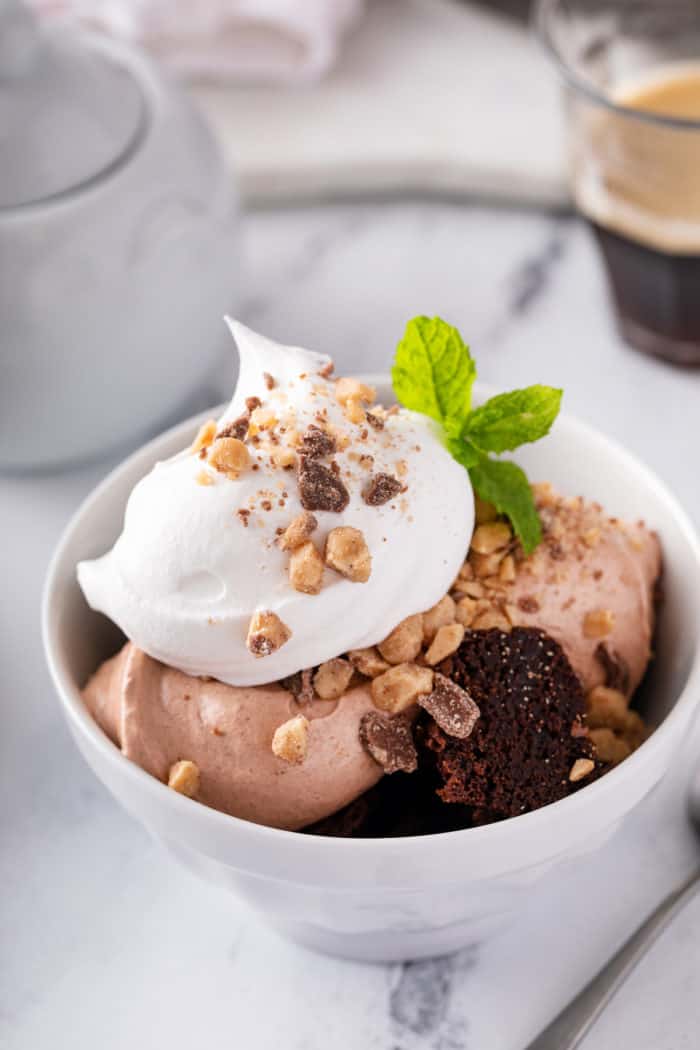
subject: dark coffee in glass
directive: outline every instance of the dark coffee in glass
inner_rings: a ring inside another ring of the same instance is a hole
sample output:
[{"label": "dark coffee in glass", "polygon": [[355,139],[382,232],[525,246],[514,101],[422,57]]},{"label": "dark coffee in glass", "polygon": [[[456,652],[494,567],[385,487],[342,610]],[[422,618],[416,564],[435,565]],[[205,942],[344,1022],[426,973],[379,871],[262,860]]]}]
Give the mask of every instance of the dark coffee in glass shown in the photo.
[{"label": "dark coffee in glass", "polygon": [[636,348],[684,364],[700,364],[700,5],[686,0],[651,3],[646,0],[541,0],[539,10],[540,28],[567,81],[572,190],[578,208],[591,225],[605,262],[620,329],[625,340]]}]

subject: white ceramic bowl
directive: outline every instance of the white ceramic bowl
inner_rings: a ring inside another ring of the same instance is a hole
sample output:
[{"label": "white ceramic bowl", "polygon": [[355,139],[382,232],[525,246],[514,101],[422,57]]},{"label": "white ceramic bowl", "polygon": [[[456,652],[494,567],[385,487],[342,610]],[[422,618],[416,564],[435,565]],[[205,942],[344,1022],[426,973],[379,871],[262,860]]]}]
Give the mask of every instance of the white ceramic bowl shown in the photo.
[{"label": "white ceramic bowl", "polygon": [[[75,580],[76,562],[103,553],[118,536],[128,495],[136,481],[157,462],[187,445],[202,420],[199,416],[168,431],[125,461],[87,499],[66,530],[50,567],[44,598],[43,625],[47,658],[71,731],[86,760],[115,797],[192,871],[241,895],[280,932],[305,945],[340,956],[368,960],[397,960],[446,953],[487,935],[516,913],[531,884],[556,866],[596,849],[663,776],[696,708],[700,689],[698,623],[700,619],[700,545],[686,514],[659,480],[622,448],[573,418],[561,417],[551,436],[517,456],[533,479],[549,480],[563,491],[599,499],[610,512],[632,519],[642,518],[661,535],[665,560],[664,593],[656,646],[658,655],[642,691],[641,705],[658,728],[635,754],[600,780],[568,798],[528,814],[488,826],[420,838],[361,840],[323,838],[266,828],[222,814],[175,793],[123,757],[88,715],[79,690],[98,663],[115,651],[122,639],[111,623],[88,609]],[[386,376],[370,377],[387,403],[392,399]]]}]

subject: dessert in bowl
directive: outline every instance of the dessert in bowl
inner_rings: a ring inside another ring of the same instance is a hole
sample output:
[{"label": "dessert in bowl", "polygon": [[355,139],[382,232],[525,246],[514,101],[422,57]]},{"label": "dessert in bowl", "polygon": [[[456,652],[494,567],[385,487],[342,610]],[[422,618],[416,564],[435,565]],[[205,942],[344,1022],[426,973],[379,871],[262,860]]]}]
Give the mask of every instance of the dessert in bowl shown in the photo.
[{"label": "dessert in bowl", "polygon": [[[140,451],[107,479],[79,511],[56,555],[47,584],[44,626],[50,664],[77,742],[92,766],[123,803],[193,869],[240,892],[283,932],[321,949],[359,958],[406,958],[452,950],[483,934],[512,914],[530,883],[560,861],[593,849],[660,778],[691,715],[697,682],[698,549],[693,530],[669,493],[625,452],[579,423],[561,418],[553,434],[517,453],[532,478],[544,479],[531,496],[518,471],[489,456],[547,432],[558,407],[557,392],[542,387],[486,400],[484,412],[469,405],[473,368],[454,330],[423,322],[406,333],[394,370],[394,388],[409,410],[395,409],[388,381],[334,379],[327,359],[275,346],[238,326],[242,365],[237,394],[217,421],[185,423]],[[408,382],[429,340],[442,341],[431,366],[433,380],[447,361],[451,378],[429,399],[431,376]],[[649,659],[662,548],[665,594],[656,629],[656,657],[635,697]]]}]

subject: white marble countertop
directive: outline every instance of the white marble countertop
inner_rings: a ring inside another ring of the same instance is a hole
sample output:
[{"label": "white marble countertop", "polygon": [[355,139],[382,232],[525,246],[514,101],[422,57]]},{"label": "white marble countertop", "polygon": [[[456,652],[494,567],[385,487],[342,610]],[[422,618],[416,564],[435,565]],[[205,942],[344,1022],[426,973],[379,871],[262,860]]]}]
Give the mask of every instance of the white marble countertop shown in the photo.
[{"label": "white marble countertop", "polygon": [[[328,1050],[521,1050],[655,904],[697,862],[697,848],[684,821],[683,793],[700,736],[688,741],[672,775],[601,852],[534,891],[527,911],[507,934],[452,957],[406,965],[367,966],[319,957],[281,941],[234,899],[185,875],[114,802],[87,769],[68,736],[43,663],[39,633],[39,595],[47,560],[63,524],[106,468],[103,464],[52,477],[0,479],[0,659],[3,671],[0,779],[4,815],[1,840],[0,1045],[20,1050],[66,1047],[76,1050],[201,1046],[211,1050]],[[244,222],[249,251],[248,288],[240,307],[241,318],[273,336],[331,352],[343,370],[383,367],[407,318],[419,312],[437,312],[458,324],[475,349],[484,380],[508,386],[540,380],[566,387],[566,407],[624,441],[676,489],[696,521],[700,521],[700,488],[695,479],[700,438],[700,375],[675,370],[624,349],[615,334],[594,249],[585,230],[574,220],[448,204],[404,202],[271,211],[249,215]],[[598,1050],[691,1050],[700,1042],[700,899],[666,933],[584,1044]]]}]

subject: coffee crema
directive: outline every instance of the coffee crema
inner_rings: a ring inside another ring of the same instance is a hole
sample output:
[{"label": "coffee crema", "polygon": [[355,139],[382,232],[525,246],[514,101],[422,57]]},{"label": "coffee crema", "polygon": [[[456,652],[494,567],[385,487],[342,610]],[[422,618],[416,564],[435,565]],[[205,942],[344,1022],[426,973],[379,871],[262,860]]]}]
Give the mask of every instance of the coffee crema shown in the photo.
[{"label": "coffee crema", "polygon": [[[700,363],[700,61],[661,67],[644,77],[623,83],[610,97],[610,101],[623,109],[581,106],[575,116],[576,133],[573,145],[573,190],[577,205],[593,227],[607,265],[624,337],[636,346],[681,362]],[[675,118],[676,124],[662,118]]]}]

